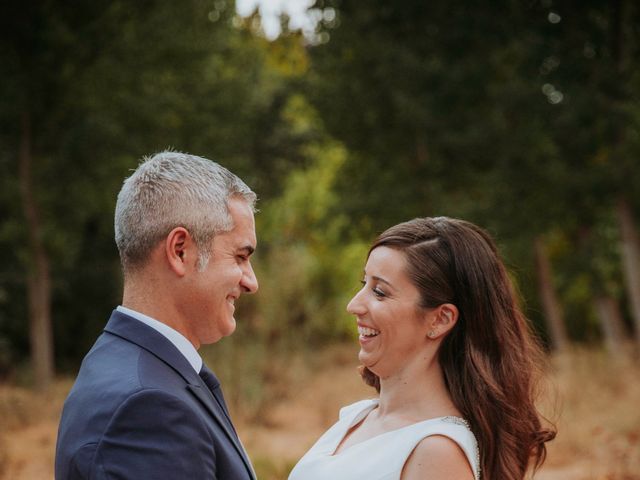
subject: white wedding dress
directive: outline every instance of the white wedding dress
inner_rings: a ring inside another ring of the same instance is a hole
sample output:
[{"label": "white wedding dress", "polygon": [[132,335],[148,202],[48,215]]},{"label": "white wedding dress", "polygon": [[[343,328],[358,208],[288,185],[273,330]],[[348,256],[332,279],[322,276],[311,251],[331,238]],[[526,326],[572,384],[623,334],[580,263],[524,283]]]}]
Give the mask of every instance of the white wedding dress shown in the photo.
[{"label": "white wedding dress", "polygon": [[296,465],[289,476],[289,480],[399,480],[405,463],[414,449],[421,440],[432,435],[440,435],[448,437],[457,443],[465,454],[473,472],[476,480],[480,480],[479,453],[477,442],[465,420],[457,417],[439,417],[420,422],[375,436],[334,454],[350,428],[362,421],[378,404],[377,398],[358,402],[341,409],[338,422],[331,427],[312,447]]}]

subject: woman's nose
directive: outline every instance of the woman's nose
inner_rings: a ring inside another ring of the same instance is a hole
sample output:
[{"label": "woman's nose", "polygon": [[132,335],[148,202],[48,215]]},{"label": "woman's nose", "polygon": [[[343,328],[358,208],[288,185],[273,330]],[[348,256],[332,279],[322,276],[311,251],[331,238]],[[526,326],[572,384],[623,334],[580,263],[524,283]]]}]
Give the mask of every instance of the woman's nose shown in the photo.
[{"label": "woman's nose", "polygon": [[346,308],[349,313],[355,315],[360,315],[365,311],[361,297],[364,290],[363,288],[351,299]]}]

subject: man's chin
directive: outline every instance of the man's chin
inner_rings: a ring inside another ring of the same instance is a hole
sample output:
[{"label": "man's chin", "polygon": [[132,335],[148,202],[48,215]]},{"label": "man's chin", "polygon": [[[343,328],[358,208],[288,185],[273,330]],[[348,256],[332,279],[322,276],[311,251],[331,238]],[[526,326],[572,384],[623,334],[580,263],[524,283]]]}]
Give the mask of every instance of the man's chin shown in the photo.
[{"label": "man's chin", "polygon": [[230,319],[225,319],[224,323],[219,323],[215,324],[209,332],[205,339],[201,341],[201,344],[208,345],[216,343],[225,337],[229,336],[234,333],[236,328],[236,324],[235,320],[232,316]]},{"label": "man's chin", "polygon": [[232,318],[228,320],[225,323],[225,327],[221,332],[223,337],[229,336],[235,332],[236,328],[236,321],[234,317],[230,317]]}]

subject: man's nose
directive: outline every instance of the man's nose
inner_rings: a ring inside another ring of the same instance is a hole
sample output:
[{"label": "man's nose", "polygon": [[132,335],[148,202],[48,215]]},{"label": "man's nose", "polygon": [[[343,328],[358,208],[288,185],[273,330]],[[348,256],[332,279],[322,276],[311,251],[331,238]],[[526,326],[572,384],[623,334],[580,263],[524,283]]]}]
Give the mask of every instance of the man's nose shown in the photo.
[{"label": "man's nose", "polygon": [[243,271],[243,275],[241,281],[241,286],[245,293],[255,293],[259,287],[256,275],[250,263],[248,263],[247,268]]}]

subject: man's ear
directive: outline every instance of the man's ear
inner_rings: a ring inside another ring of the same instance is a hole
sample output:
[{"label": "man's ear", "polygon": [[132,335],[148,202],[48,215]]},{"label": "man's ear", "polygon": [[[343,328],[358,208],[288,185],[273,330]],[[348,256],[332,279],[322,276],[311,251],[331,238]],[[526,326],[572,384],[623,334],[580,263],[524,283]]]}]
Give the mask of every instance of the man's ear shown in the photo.
[{"label": "man's ear", "polygon": [[456,306],[448,302],[437,307],[431,312],[429,330],[427,334],[428,338],[432,339],[436,339],[441,337],[450,331],[455,325],[459,316],[459,312]]},{"label": "man's ear", "polygon": [[181,277],[187,273],[190,264],[194,264],[197,260],[197,249],[193,240],[188,231],[183,227],[177,227],[170,231],[165,240],[165,256],[172,271],[177,275]]}]

